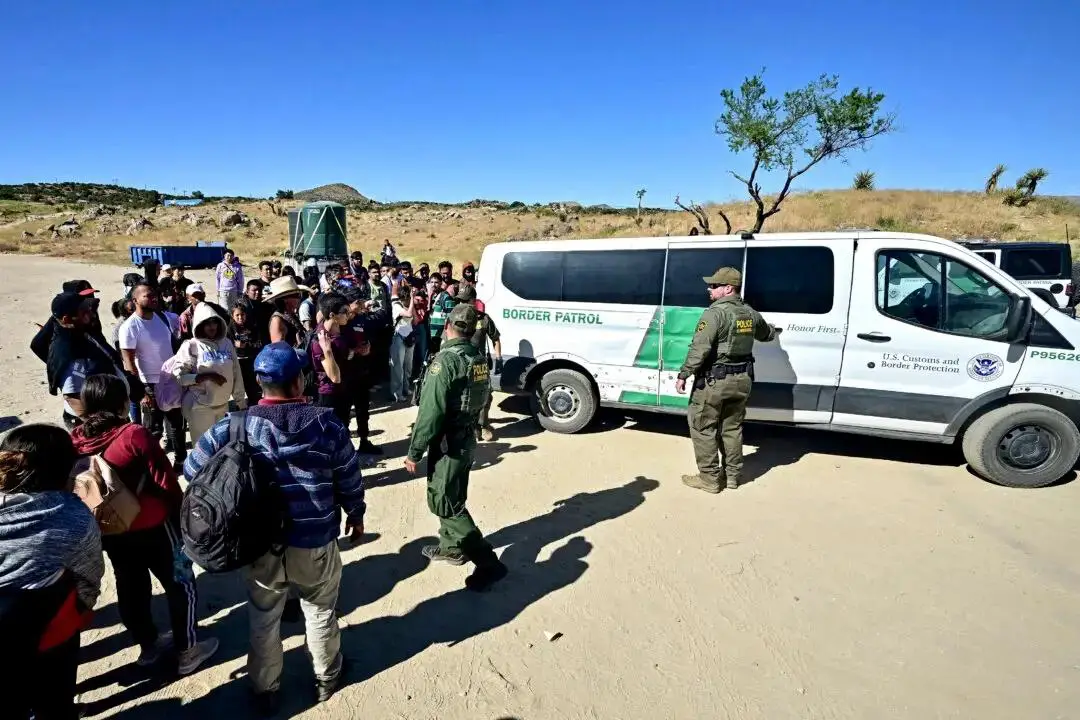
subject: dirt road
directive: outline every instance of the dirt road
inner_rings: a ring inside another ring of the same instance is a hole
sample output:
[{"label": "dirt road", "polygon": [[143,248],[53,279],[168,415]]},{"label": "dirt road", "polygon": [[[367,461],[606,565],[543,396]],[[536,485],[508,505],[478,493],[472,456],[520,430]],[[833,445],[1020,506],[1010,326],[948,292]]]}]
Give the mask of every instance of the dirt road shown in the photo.
[{"label": "dirt road", "polygon": [[[760,427],[747,429],[749,486],[713,497],[682,487],[678,476],[692,470],[692,455],[681,419],[607,414],[592,432],[571,437],[544,433],[505,396],[494,416],[500,438],[479,449],[469,507],[513,573],[493,592],[479,597],[463,591],[464,568],[427,568],[418,549],[437,529],[424,504],[423,480],[407,477],[400,461],[414,411],[377,412],[372,420],[387,460],[367,473],[371,542],[345,552],[343,644],[352,661],[348,687],[324,706],[309,708],[309,671],[298,626],[288,627],[284,716],[327,718],[491,719],[736,718],[1070,718],[1080,709],[1080,563],[1080,482],[1027,491],[996,487],[973,477],[950,448]],[[110,576],[94,631],[83,635],[82,698],[97,717],[176,718],[243,716],[246,613],[238,577],[200,577],[205,632],[222,638],[222,649],[208,668],[185,680],[147,680],[131,666],[136,656],[119,624]],[[51,295],[63,280],[84,276],[118,294],[120,269],[6,255],[0,259],[0,351],[6,375],[0,386],[0,423],[56,421],[61,404],[44,391],[42,366],[26,349],[35,320],[44,321]]]}]

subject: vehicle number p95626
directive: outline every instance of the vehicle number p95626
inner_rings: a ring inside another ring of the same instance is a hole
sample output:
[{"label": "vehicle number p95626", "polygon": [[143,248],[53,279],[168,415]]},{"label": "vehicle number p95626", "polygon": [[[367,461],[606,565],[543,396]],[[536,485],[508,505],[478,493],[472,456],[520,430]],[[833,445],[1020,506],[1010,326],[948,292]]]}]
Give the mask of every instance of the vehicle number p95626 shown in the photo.
[{"label": "vehicle number p95626", "polygon": [[1035,358],[1068,361],[1080,361],[1080,353],[1037,350],[1031,350],[1030,357]]}]

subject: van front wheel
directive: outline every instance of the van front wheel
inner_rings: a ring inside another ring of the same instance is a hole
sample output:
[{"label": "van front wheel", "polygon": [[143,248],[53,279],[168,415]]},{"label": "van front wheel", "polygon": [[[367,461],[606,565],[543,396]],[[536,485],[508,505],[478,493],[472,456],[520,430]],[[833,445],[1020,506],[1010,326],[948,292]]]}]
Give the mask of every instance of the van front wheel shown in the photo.
[{"label": "van front wheel", "polygon": [[971,468],[979,475],[1001,485],[1018,488],[1037,488],[1049,485],[1059,480],[1072,470],[1080,454],[1080,431],[1068,416],[1054,409],[1037,404],[1021,403],[1001,407],[990,411],[975,420],[964,434],[962,441],[963,454]]},{"label": "van front wheel", "polygon": [[598,402],[591,383],[584,375],[576,371],[564,369],[558,369],[547,372],[540,378],[536,392],[532,398],[533,411],[542,427],[550,431],[567,434],[575,433],[585,428],[594,417],[597,409]]}]

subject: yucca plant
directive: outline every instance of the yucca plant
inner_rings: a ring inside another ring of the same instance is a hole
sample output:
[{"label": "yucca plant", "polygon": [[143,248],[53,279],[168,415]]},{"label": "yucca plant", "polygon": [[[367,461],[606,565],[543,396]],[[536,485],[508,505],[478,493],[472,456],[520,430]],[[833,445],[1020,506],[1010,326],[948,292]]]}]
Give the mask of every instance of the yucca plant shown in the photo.
[{"label": "yucca plant", "polygon": [[1016,188],[1026,193],[1029,197],[1034,195],[1038,184],[1048,176],[1048,171],[1042,168],[1033,168],[1019,178],[1016,184]]},{"label": "yucca plant", "polygon": [[853,182],[853,188],[857,190],[864,190],[869,191],[874,190],[875,178],[875,174],[871,171],[860,171],[855,176]]},{"label": "yucca plant", "polygon": [[992,194],[997,191],[999,180],[1007,169],[1004,164],[998,164],[987,180],[985,186],[985,193],[988,195]]}]

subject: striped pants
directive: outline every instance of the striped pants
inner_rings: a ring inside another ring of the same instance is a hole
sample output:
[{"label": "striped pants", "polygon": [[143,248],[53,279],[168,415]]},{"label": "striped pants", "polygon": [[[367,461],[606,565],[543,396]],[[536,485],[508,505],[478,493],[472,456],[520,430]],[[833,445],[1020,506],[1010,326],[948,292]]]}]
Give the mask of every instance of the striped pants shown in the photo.
[{"label": "striped pants", "polygon": [[175,649],[180,653],[196,643],[196,617],[197,595],[194,579],[189,567],[186,575],[173,570],[176,553],[182,545],[178,523],[171,519],[158,527],[102,537],[103,549],[108,556],[116,579],[117,601],[121,621],[139,647],[152,647],[158,637],[158,630],[153,621],[151,610],[152,589],[151,574],[157,579],[164,589],[168,605]]}]

